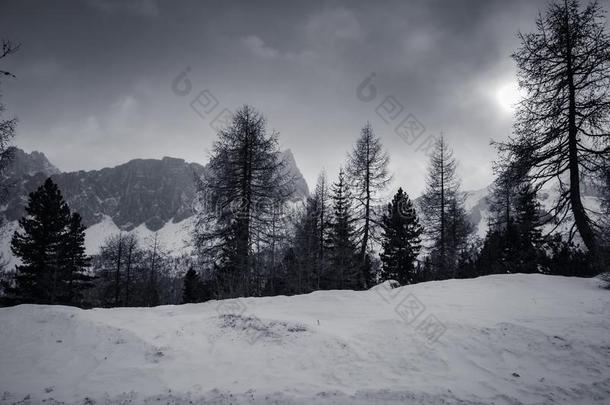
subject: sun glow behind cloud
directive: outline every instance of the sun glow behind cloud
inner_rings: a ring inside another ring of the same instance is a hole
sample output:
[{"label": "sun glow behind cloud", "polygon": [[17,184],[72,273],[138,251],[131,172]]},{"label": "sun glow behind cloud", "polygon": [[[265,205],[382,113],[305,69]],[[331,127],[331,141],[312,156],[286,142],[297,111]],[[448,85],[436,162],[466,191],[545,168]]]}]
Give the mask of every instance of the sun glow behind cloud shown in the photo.
[{"label": "sun glow behind cloud", "polygon": [[521,101],[524,96],[524,91],[518,87],[518,83],[514,80],[509,80],[501,83],[496,87],[494,95],[495,100],[498,106],[503,113],[511,115],[514,114],[517,104]]}]

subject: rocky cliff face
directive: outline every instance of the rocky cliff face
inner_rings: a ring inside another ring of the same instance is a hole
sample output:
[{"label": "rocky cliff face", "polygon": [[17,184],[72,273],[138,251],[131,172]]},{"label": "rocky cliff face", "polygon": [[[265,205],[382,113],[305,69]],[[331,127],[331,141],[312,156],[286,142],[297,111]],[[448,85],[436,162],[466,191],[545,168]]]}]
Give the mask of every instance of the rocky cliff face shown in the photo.
[{"label": "rocky cliff face", "polygon": [[[157,231],[170,221],[179,222],[193,215],[192,205],[196,192],[195,179],[203,174],[205,167],[199,164],[186,162],[181,159],[166,157],[162,159],[136,159],[115,167],[89,171],[68,172],[62,173],[40,152],[26,153],[15,147],[12,159],[0,184],[6,189],[2,209],[5,219],[9,221],[18,220],[23,214],[28,194],[36,189],[49,176],[57,183],[70,207],[81,214],[84,224],[88,227],[100,222],[107,216],[121,229],[128,231],[143,224],[151,231]],[[302,198],[308,194],[308,187],[298,168],[291,152],[288,150],[281,154],[290,172],[296,179],[296,189],[295,198]]]},{"label": "rocky cliff face", "polygon": [[109,216],[118,227],[125,230],[130,230],[143,223],[148,229],[155,231],[171,220],[178,222],[192,215],[192,203],[195,196],[195,178],[201,175],[204,169],[200,164],[188,163],[181,159],[165,157],[161,160],[151,159],[136,159],[119,166],[98,170],[56,174],[50,177],[58,184],[71,208],[82,215],[85,225],[90,226],[102,220],[104,216]]},{"label": "rocky cliff face", "polygon": [[59,170],[49,162],[45,155],[39,152],[33,152],[29,154],[17,148],[11,148],[10,153],[10,160],[3,172],[3,176],[0,179],[0,190],[2,190],[0,203],[2,212],[5,220],[12,221],[19,219],[23,214],[25,205],[27,201],[28,194],[42,184],[47,177],[59,174]]}]

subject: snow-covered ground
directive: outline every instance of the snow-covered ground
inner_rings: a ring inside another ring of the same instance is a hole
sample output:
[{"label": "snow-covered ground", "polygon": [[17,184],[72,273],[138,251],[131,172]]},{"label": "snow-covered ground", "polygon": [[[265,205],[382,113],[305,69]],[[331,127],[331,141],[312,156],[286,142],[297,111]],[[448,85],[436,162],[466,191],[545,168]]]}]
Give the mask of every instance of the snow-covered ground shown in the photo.
[{"label": "snow-covered ground", "polygon": [[50,399],[72,403],[144,403],[285,404],[443,404],[610,404],[610,291],[598,288],[598,280],[519,274],[425,283],[391,290],[386,284],[368,292],[327,291],[292,297],[252,298],[153,308],[80,310],[71,307],[26,305],[0,309],[0,403],[38,403]]}]

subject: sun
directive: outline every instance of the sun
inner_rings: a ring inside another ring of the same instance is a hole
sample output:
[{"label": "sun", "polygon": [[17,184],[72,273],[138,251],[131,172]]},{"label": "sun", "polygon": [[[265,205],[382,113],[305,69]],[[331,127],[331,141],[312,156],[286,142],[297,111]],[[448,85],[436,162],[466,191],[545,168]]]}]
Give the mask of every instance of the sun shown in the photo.
[{"label": "sun", "polygon": [[519,87],[516,81],[508,81],[503,83],[496,89],[495,96],[496,101],[501,110],[505,113],[512,115],[515,111],[516,105],[523,97],[523,91]]}]

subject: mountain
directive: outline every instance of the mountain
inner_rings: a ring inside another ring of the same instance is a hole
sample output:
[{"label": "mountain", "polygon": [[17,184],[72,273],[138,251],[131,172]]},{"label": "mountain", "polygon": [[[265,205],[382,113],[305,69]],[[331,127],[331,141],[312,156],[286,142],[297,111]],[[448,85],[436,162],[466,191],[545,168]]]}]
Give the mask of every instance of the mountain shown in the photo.
[{"label": "mountain", "polygon": [[[159,159],[135,159],[115,167],[87,171],[61,172],[40,152],[27,153],[17,148],[13,148],[12,159],[0,182],[0,186],[6,191],[0,213],[4,219],[3,252],[8,252],[8,241],[16,225],[16,221],[23,216],[28,194],[36,189],[49,176],[57,183],[71,209],[80,213],[87,228],[87,249],[89,253],[95,253],[105,238],[120,231],[134,232],[144,238],[158,231],[165,244],[177,249],[184,247],[188,238],[190,221],[194,214],[193,203],[196,193],[196,178],[202,175],[206,169],[202,165],[170,157]],[[281,155],[289,173],[295,180],[294,200],[303,200],[309,193],[308,187],[290,150],[285,150]]]},{"label": "mountain", "polygon": [[57,183],[72,210],[79,212],[83,218],[83,223],[88,227],[100,222],[108,215],[121,230],[129,231],[144,223],[149,230],[157,231],[166,223],[171,220],[178,222],[192,215],[192,204],[195,194],[195,176],[203,174],[204,167],[196,163],[188,163],[181,159],[165,157],[161,159],[136,159],[115,167],[98,170],[61,173],[53,166],[41,152],[34,152],[28,154],[16,148],[13,159],[1,184],[7,191],[3,212],[6,221],[16,221],[23,215],[28,193],[32,192],[49,176]]},{"label": "mountain", "polygon": [[309,194],[309,189],[307,183],[299,169],[293,154],[291,150],[287,149],[288,150],[283,151],[280,158],[284,163],[286,168],[287,174],[293,178],[294,182],[294,199],[299,200],[306,198]]}]

